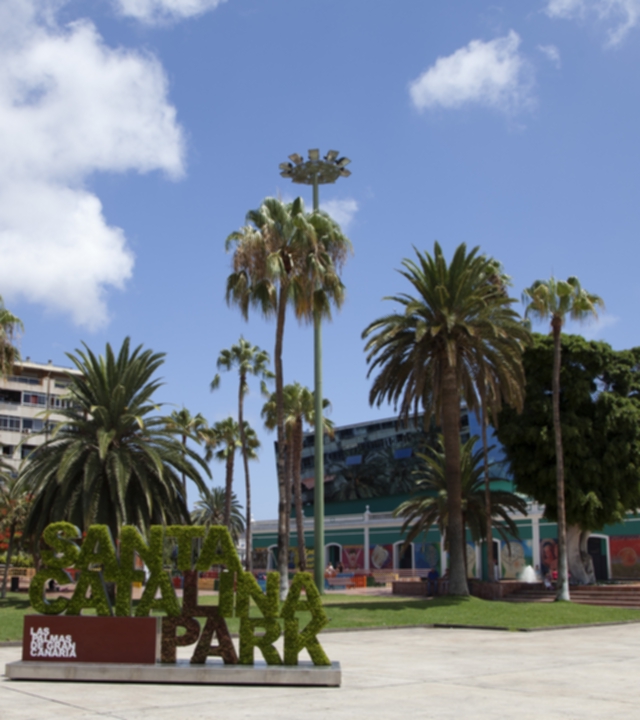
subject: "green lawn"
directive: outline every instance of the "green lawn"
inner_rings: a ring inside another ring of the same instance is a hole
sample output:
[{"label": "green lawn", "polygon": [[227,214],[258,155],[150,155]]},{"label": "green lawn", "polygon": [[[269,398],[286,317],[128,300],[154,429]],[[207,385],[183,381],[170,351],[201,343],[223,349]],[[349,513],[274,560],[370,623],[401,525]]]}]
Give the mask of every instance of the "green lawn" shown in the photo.
[{"label": "green lawn", "polygon": [[[490,627],[504,627],[514,630],[567,625],[630,621],[640,621],[640,610],[589,606],[570,603],[523,603],[489,602],[472,597],[466,598],[410,599],[392,596],[374,597],[332,594],[324,598],[327,613],[331,620],[328,629],[445,624]],[[9,593],[7,599],[0,602],[0,641],[19,640],[22,635],[22,617],[31,611],[27,594]],[[217,602],[217,596],[206,595],[199,597],[202,604],[213,604]],[[234,618],[228,620],[230,632],[237,632],[239,622]],[[300,619],[304,623],[306,613],[300,613]]]}]

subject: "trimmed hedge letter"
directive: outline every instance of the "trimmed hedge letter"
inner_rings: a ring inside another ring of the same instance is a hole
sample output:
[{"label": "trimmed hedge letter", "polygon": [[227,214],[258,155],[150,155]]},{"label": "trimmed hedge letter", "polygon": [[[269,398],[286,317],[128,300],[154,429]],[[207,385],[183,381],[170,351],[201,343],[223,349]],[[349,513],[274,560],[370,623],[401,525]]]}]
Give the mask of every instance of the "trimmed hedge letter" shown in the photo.
[{"label": "trimmed hedge letter", "polygon": [[[306,648],[314,665],[331,665],[330,661],[319,642],[316,636],[329,621],[311,573],[296,573],[292,581],[288,594],[282,609],[281,616],[284,620],[284,665],[297,665],[300,651]],[[305,610],[311,613],[311,619],[302,632],[299,632],[299,620],[294,613]],[[306,593],[306,600],[300,599],[303,588]]]},{"label": "trimmed hedge letter", "polygon": [[65,572],[65,568],[74,566],[80,552],[74,540],[81,537],[80,529],[68,522],[58,522],[49,524],[44,530],[42,538],[53,550],[42,550],[42,559],[45,567],[36,574],[30,583],[29,596],[32,607],[39,613],[50,615],[62,614],[67,608],[69,601],[65,598],[58,598],[53,601],[47,601],[44,594],[46,583],[52,579],[61,584],[67,584],[71,582],[71,577]]},{"label": "trimmed hedge letter", "polygon": [[[170,576],[163,568],[162,560],[163,542],[163,526],[151,526],[149,533],[149,545],[147,546],[136,531],[130,535],[131,548],[135,548],[149,569],[150,574],[140,601],[137,606],[135,617],[146,617],[152,609],[164,610],[169,617],[176,617],[180,615],[180,608]],[[155,595],[159,588],[161,592],[161,599],[155,601]],[[130,557],[129,553],[133,553],[133,549],[127,549],[127,565]]]},{"label": "trimmed hedge letter", "polygon": [[[240,618],[240,646],[239,663],[245,665],[254,665],[254,647],[259,648],[265,660],[268,665],[282,665],[282,659],[273,644],[281,636],[281,627],[278,619],[279,611],[279,573],[273,572],[267,575],[266,595],[263,593],[252,573],[244,572],[238,576],[237,597],[237,613]],[[250,599],[253,599],[261,612],[262,618],[249,618]],[[264,635],[256,636],[255,632],[257,628],[264,629]]]}]

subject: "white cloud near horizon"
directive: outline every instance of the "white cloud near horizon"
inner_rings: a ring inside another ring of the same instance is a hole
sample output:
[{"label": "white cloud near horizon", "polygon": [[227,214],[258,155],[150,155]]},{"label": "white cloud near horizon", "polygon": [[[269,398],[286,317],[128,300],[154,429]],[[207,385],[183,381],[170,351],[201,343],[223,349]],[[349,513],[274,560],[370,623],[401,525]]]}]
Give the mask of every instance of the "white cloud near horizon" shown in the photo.
[{"label": "white cloud near horizon", "polygon": [[608,45],[613,46],[620,44],[631,30],[640,24],[640,0],[547,0],[545,10],[548,17],[567,19],[587,19],[592,16],[597,22],[607,25]]},{"label": "white cloud near horizon", "polygon": [[561,64],[561,58],[560,53],[557,47],[553,45],[538,45],[538,50],[549,60],[557,67],[555,68],[560,68]]},{"label": "white cloud near horizon", "polygon": [[227,0],[114,0],[116,8],[122,15],[134,18],[142,22],[153,24],[164,21],[175,21],[201,15],[216,8]]},{"label": "white cloud near horizon", "polygon": [[6,299],[19,298],[44,305],[46,309],[70,315],[75,324],[90,328],[102,327],[108,320],[106,293],[109,288],[122,289],[132,274],[134,259],[122,229],[108,225],[99,199],[84,186],[94,172],[162,171],[177,179],[184,173],[184,142],[174,109],[167,100],[167,81],[160,63],[150,54],[108,47],[90,21],[80,20],[60,28],[55,21],[55,9],[62,3],[31,0],[6,0],[0,8],[0,274],[0,292]]},{"label": "white cloud near horizon", "polygon": [[587,318],[584,323],[570,322],[571,329],[566,332],[575,332],[581,334],[586,340],[593,340],[602,339],[602,336],[607,329],[618,324],[620,320],[619,317],[602,312],[600,312],[597,318]]},{"label": "white cloud near horizon", "polygon": [[358,202],[352,198],[347,198],[343,199],[333,199],[320,203],[320,209],[328,213],[341,227],[343,231],[347,230],[351,224],[359,208]]},{"label": "white cloud near horizon", "polygon": [[511,114],[532,104],[532,67],[519,51],[521,39],[512,29],[506,36],[489,41],[473,40],[466,46],[445,57],[439,57],[433,65],[409,85],[409,92],[414,105],[419,111],[438,107],[453,109],[472,104],[483,105]]}]

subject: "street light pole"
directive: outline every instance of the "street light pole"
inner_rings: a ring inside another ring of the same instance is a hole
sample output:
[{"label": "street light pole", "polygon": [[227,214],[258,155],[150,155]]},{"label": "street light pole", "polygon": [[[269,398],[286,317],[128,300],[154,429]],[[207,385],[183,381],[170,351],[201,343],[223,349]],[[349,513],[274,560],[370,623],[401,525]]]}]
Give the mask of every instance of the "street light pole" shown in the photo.
[{"label": "street light pole", "polygon": [[[324,570],[325,566],[324,549],[324,452],[323,419],[322,362],[322,327],[321,316],[318,310],[314,308],[314,408],[315,420],[314,455],[314,579],[319,592],[324,594]],[[347,157],[338,158],[338,151],[330,150],[322,160],[317,149],[311,149],[309,153],[309,158],[306,162],[298,153],[288,156],[292,162],[280,164],[281,176],[289,178],[295,183],[313,185],[313,212],[319,211],[319,185],[333,183],[340,177],[347,177],[352,173],[345,167],[351,162]]]}]

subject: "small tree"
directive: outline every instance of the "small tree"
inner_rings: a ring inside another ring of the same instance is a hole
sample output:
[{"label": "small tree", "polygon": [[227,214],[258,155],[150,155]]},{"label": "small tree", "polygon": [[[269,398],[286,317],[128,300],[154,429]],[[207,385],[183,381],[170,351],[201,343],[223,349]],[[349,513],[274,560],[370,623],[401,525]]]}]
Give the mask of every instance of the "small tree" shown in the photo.
[{"label": "small tree", "polygon": [[10,373],[14,363],[21,357],[15,343],[18,332],[23,329],[23,325],[20,319],[14,315],[5,307],[1,295],[0,298],[0,377]]},{"label": "small tree", "polygon": [[[561,355],[559,419],[564,441],[563,454],[565,473],[564,497],[567,526],[567,559],[572,578],[579,583],[595,582],[593,567],[587,551],[589,532],[601,529],[607,524],[623,521],[626,511],[635,511],[640,505],[640,348],[615,352],[607,343],[590,341],[575,335],[561,335]],[[551,520],[558,520],[557,466],[552,389],[554,368],[555,340],[536,333],[533,345],[525,351],[524,362],[527,379],[526,396],[521,416],[508,407],[501,411],[497,434],[510,464],[518,491],[532,497],[545,506],[545,515]]]},{"label": "small tree", "polygon": [[9,475],[9,467],[0,467],[0,531],[8,533],[8,543],[5,566],[3,575],[1,597],[6,598],[8,574],[13,553],[16,534],[21,531],[28,513],[30,499],[28,494],[19,482],[17,477]]}]

